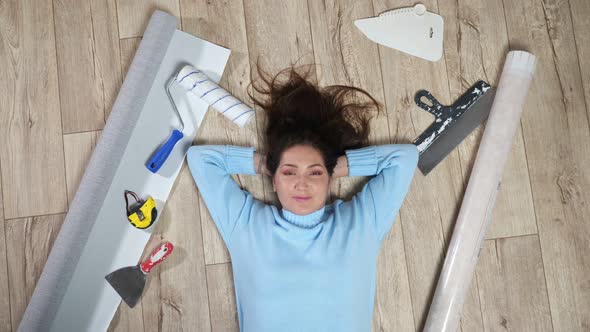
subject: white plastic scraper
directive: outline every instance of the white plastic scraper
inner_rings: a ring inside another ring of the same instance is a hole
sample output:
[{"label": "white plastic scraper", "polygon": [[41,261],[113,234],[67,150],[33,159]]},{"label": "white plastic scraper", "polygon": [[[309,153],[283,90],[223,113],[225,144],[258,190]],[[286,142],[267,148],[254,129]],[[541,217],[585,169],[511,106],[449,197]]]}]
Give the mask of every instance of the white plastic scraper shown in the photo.
[{"label": "white plastic scraper", "polygon": [[418,4],[413,7],[406,7],[383,12],[379,16],[370,18],[356,20],[355,25],[371,40],[382,45],[396,49],[414,56],[422,58],[431,61],[437,61],[442,57],[443,47],[443,18],[436,14],[427,11],[423,4]]}]

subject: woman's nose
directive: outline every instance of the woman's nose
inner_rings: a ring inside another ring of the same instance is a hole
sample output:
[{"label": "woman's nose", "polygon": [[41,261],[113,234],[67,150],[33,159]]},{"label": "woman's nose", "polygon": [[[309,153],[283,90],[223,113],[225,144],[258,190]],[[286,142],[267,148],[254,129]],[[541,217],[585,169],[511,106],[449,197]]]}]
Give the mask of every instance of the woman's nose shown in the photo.
[{"label": "woman's nose", "polygon": [[308,186],[308,182],[306,177],[305,176],[301,176],[299,177],[298,177],[296,182],[295,184],[295,188],[298,189],[306,189]]}]

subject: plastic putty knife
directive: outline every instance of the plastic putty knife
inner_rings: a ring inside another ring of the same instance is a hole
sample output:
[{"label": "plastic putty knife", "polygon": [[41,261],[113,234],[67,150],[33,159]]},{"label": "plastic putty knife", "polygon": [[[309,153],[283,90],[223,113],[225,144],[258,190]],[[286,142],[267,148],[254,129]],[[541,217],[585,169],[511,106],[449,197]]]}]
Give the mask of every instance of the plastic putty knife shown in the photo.
[{"label": "plastic putty knife", "polygon": [[423,4],[418,4],[413,7],[408,7],[391,10],[383,13],[376,17],[361,19],[354,21],[355,25],[371,40],[382,45],[402,51],[411,55],[416,56],[431,61],[437,61],[442,57],[443,49],[443,30],[444,22],[441,16],[431,12],[428,12]]},{"label": "plastic putty knife", "polygon": [[436,119],[413,143],[417,146],[420,154],[418,167],[425,176],[439,163],[466,137],[480,124],[487,119],[494,99],[495,91],[487,82],[480,80],[469,89],[454,103],[450,106],[443,106],[426,90],[419,90],[415,96],[415,103],[421,108],[434,115]]},{"label": "plastic putty knife", "polygon": [[105,277],[106,279],[122,298],[126,302],[129,307],[133,308],[137,303],[141,297],[146,282],[147,276],[151,269],[161,262],[166,259],[173,249],[173,244],[166,242],[159,246],[156,250],[155,249],[147,260],[139,265],[126,267],[116,270]]}]

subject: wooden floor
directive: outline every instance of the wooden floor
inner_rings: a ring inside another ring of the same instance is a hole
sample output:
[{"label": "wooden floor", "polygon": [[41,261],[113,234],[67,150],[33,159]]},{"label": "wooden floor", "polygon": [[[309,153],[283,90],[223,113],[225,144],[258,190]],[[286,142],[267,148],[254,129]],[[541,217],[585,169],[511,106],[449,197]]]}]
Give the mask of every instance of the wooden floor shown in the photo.
[{"label": "wooden floor", "polygon": [[[316,74],[321,85],[352,84],[366,89],[385,105],[387,113],[374,121],[373,143],[409,142],[426,128],[433,119],[413,104],[413,94],[420,89],[430,90],[442,103],[449,104],[479,78],[496,85],[508,49],[524,49],[538,56],[539,62],[507,168],[494,216],[465,305],[461,331],[590,331],[590,133],[589,129],[590,81],[590,0],[423,0],[427,8],[442,15],[445,21],[444,57],[435,64],[379,46],[365,38],[353,25],[353,20],[376,15],[388,9],[414,5],[410,0],[333,0],[319,1],[229,0],[219,1],[157,0],[7,0],[0,3],[0,331],[16,330],[100,133],[152,11],[160,8],[179,17],[182,30],[233,50],[221,84],[245,101],[250,70],[258,59],[273,73],[295,61],[320,64]],[[132,310],[122,304],[111,324],[111,331],[238,331],[230,258],[185,166],[180,175],[147,250],[164,238],[177,244],[179,250],[169,258],[172,262],[154,270],[142,303]],[[380,252],[373,331],[421,331],[481,134],[480,128],[427,177],[417,174],[397,221]],[[211,111],[197,142],[259,145],[262,116],[241,131]],[[260,198],[273,200],[268,179],[240,177],[241,184]],[[359,183],[345,179],[334,186],[335,194],[347,196]]]}]

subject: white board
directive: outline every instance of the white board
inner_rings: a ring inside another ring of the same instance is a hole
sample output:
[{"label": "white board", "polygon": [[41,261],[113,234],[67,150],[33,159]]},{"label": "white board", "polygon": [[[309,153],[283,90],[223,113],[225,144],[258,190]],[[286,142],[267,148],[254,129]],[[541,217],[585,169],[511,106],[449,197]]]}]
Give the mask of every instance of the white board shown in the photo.
[{"label": "white board", "polygon": [[145,230],[136,229],[127,221],[123,190],[132,190],[142,197],[153,196],[160,216],[183,162],[184,157],[196,134],[196,129],[208,107],[206,103],[186,96],[179,86],[175,85],[171,91],[182,113],[190,116],[190,120],[184,119],[185,127],[183,140],[179,141],[166,162],[156,175],[152,173],[144,165],[157,148],[167,140],[172,130],[179,128],[179,121],[169,101],[165,90],[166,84],[171,77],[186,64],[190,64],[202,70],[213,80],[219,82],[230,54],[229,50],[177,30],[173,36],[137,122],[128,124],[134,127],[123,157],[100,210],[51,327],[50,331],[106,331],[121,301],[120,297],[103,277],[118,268],[137,264],[156,224]]}]

